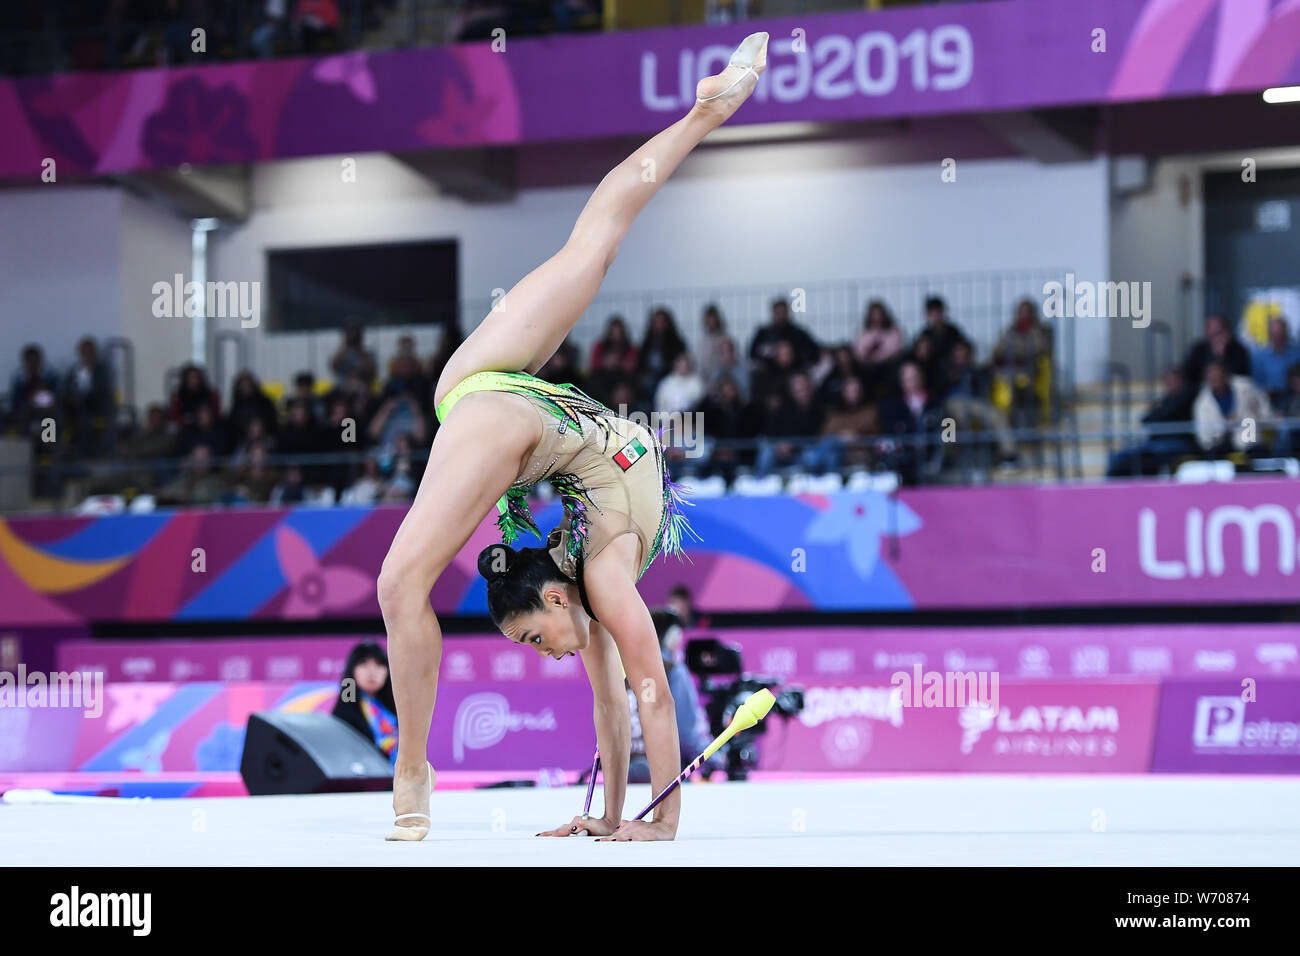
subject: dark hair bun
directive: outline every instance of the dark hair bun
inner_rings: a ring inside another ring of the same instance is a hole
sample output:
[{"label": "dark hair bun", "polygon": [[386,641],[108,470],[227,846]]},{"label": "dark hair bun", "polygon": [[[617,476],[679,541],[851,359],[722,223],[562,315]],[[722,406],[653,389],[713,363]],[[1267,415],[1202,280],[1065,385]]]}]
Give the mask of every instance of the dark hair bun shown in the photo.
[{"label": "dark hair bun", "polygon": [[516,553],[505,544],[496,543],[488,546],[481,551],[478,557],[478,570],[481,576],[490,583],[505,577],[515,560]]}]

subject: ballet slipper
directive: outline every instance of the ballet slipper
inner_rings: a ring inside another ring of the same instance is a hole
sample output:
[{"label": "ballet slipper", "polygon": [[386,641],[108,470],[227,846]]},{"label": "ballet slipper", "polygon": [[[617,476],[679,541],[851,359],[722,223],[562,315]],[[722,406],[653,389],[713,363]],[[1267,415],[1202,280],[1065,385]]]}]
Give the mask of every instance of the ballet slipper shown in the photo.
[{"label": "ballet slipper", "polygon": [[726,68],[719,74],[702,79],[697,85],[697,96],[696,107],[702,111],[720,117],[721,122],[732,115],[754,90],[758,77],[766,70],[766,51],[769,35],[765,32],[756,32],[745,38],[732,55]]},{"label": "ballet slipper", "polygon": [[[411,842],[423,840],[431,828],[431,818],[428,812],[428,802],[426,802],[426,812],[413,812],[396,815],[393,828],[385,839],[389,841],[402,842]],[[430,802],[436,781],[436,774],[431,765],[426,762],[429,782],[428,793]],[[423,824],[419,823],[403,824],[402,820],[424,820]]]}]

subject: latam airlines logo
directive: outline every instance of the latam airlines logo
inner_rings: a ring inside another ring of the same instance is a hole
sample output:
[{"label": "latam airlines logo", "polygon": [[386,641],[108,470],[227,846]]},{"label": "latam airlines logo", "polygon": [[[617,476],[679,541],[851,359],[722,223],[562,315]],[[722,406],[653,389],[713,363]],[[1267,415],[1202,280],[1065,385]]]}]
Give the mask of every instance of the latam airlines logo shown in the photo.
[{"label": "latam airlines logo", "polygon": [[[1232,561],[1234,573],[1237,569],[1252,577],[1258,576],[1267,559],[1270,568],[1275,560],[1278,573],[1289,575],[1295,572],[1300,554],[1300,541],[1297,537],[1296,520],[1285,506],[1270,503],[1248,508],[1238,505],[1226,505],[1204,512],[1198,508],[1189,508],[1184,518],[1184,546],[1182,554],[1159,554],[1157,540],[1157,516],[1154,510],[1144,508],[1139,513],[1139,553],[1141,570],[1149,577],[1164,580],[1223,576],[1229,569],[1228,540],[1239,540],[1238,560]],[[1265,527],[1273,529],[1265,536]]]}]

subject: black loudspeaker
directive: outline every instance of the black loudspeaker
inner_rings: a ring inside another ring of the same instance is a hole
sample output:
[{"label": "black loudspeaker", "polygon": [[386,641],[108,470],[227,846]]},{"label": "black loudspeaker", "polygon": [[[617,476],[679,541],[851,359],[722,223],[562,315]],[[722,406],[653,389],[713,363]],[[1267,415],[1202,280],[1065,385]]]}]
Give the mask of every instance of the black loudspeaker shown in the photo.
[{"label": "black loudspeaker", "polygon": [[250,795],[304,794],[336,792],[391,790],[393,772],[390,763],[374,745],[348,724],[330,714],[259,712],[249,716],[240,768],[241,776]]}]

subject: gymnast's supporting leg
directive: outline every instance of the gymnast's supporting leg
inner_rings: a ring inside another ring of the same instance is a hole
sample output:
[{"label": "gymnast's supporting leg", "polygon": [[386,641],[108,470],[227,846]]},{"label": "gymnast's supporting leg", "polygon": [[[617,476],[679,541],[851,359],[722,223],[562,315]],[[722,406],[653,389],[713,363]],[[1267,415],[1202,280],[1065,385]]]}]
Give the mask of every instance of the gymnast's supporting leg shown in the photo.
[{"label": "gymnast's supporting leg", "polygon": [[519,281],[457,350],[442,373],[436,392],[437,401],[464,378],[479,371],[536,371],[548,360],[590,304],[634,219],[695,146],[736,111],[751,93],[765,67],[766,34],[755,34],[744,42],[732,61],[753,62],[752,69],[731,65],[720,74],[701,80],[697,88],[699,99],[686,116],[649,140],[604,177],[580,214],[568,240],[559,252]]}]

